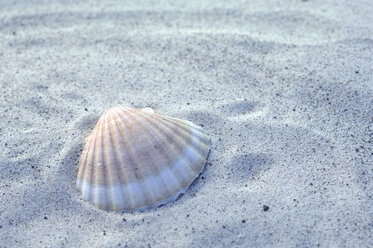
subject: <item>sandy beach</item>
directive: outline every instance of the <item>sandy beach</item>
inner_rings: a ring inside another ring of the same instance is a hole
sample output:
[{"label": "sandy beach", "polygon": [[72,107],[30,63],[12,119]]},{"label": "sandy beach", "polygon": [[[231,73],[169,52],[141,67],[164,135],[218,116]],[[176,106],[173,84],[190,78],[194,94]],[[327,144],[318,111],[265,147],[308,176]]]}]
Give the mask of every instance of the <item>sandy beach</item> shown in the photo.
[{"label": "sandy beach", "polygon": [[[294,0],[240,1],[160,1],[50,1],[38,0],[30,1],[10,0],[0,2],[0,247],[294,247],[373,247],[373,2],[368,0],[345,1]],[[140,108],[151,107],[156,113],[188,120],[202,127],[211,139],[211,152],[204,171],[184,195],[177,200],[163,206],[142,211],[124,212],[104,211],[85,201],[76,186],[78,162],[87,138],[101,115],[108,109],[118,105]]]}]

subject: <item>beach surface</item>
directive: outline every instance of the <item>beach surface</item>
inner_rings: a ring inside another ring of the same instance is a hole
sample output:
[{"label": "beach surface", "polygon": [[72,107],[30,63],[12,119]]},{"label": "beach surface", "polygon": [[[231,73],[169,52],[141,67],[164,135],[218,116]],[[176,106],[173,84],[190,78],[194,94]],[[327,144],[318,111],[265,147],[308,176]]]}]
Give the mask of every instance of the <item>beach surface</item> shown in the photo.
[{"label": "beach surface", "polygon": [[[227,1],[160,1],[46,1],[42,0],[24,1],[0,1],[0,247],[373,247],[373,2],[369,0],[343,1],[307,0]],[[211,138],[211,153],[204,171],[184,195],[175,201],[160,207],[142,211],[126,212],[102,211],[84,200],[76,186],[77,167],[84,144],[100,116],[108,109],[118,105],[140,108],[151,107],[156,113],[188,120],[200,125]]]}]

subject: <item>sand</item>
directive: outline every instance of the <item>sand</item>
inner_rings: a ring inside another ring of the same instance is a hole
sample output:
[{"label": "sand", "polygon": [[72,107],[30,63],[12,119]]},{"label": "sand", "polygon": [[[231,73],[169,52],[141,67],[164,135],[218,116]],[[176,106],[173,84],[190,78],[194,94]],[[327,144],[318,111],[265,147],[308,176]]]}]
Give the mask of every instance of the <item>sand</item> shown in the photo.
[{"label": "sand", "polygon": [[[10,0],[0,2],[0,247],[338,247],[373,247],[373,231],[373,5],[373,1],[297,1],[293,0],[263,1],[185,1],[176,3],[151,1],[101,1],[24,1]],[[212,140],[209,162],[201,175],[180,199],[161,207],[139,212],[105,212],[84,201],[76,187],[77,164],[84,144],[100,115],[109,108],[117,105],[153,108],[157,113],[189,120],[202,125]]]}]

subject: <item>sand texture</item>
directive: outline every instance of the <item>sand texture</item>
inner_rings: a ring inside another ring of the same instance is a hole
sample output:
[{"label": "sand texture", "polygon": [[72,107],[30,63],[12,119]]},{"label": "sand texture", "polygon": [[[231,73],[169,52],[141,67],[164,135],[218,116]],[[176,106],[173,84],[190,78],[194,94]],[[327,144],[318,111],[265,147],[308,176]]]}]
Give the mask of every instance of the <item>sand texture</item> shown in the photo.
[{"label": "sand texture", "polygon": [[[145,1],[88,1],[0,0],[0,247],[373,247],[373,1],[278,0],[258,1]],[[201,175],[181,198],[161,207],[137,212],[109,212],[98,209],[83,199],[76,186],[77,165],[84,145],[101,114],[116,105],[153,108],[156,113],[188,120],[203,126],[212,143],[209,161]]]}]

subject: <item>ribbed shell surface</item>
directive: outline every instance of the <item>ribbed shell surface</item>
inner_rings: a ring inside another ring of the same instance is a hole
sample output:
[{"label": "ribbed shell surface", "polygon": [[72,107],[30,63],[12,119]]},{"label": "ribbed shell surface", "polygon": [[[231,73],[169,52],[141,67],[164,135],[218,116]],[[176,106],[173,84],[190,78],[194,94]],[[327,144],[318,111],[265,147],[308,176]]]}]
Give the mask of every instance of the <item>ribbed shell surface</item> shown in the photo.
[{"label": "ribbed shell surface", "polygon": [[108,110],[98,121],[84,148],[79,164],[77,180],[77,185],[85,199],[101,209],[110,210],[128,210],[159,206],[177,198],[180,193],[184,193],[190,185],[203,170],[209,151],[209,138],[204,134],[199,126],[187,121],[158,115],[151,112],[127,107],[115,107]]}]

